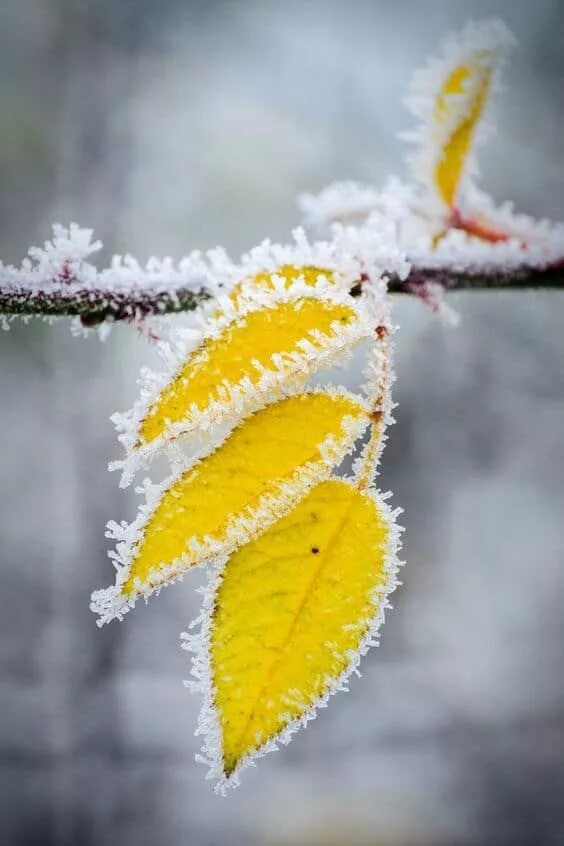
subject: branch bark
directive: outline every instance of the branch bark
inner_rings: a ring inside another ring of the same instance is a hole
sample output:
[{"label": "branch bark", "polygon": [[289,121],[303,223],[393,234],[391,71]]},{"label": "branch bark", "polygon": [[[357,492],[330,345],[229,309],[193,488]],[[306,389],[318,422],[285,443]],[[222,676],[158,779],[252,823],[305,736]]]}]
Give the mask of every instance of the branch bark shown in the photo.
[{"label": "branch bark", "polygon": [[[204,285],[200,288],[171,286],[170,290],[161,283],[158,290],[135,285],[123,290],[80,286],[79,280],[68,279],[68,291],[60,287],[60,278],[51,293],[48,285],[36,290],[31,287],[0,286],[0,314],[7,316],[79,316],[84,326],[96,326],[105,321],[132,321],[151,316],[190,311],[212,296]],[[564,290],[564,266],[560,265],[546,268],[524,268],[508,271],[461,272],[414,266],[405,281],[393,275],[389,282],[389,293],[415,295],[429,283],[440,284],[446,292],[524,290]],[[359,293],[363,284],[360,280],[352,293]]]},{"label": "branch bark", "polygon": [[463,272],[413,266],[406,281],[392,280],[388,290],[394,293],[413,293],[413,288],[418,285],[434,282],[440,284],[446,291],[515,290],[564,290],[564,265],[560,263],[546,267],[523,267],[506,271],[488,269],[483,271]]},{"label": "branch bark", "polygon": [[199,304],[210,298],[210,293],[203,287],[198,290],[177,287],[170,291],[133,288],[122,291],[98,288],[78,288],[73,284],[67,292],[62,292],[59,287],[55,292],[50,292],[47,288],[36,291],[24,288],[3,290],[0,286],[0,314],[7,316],[42,316],[46,317],[77,316],[86,327],[94,327],[106,321],[133,321],[146,317],[194,310]]}]

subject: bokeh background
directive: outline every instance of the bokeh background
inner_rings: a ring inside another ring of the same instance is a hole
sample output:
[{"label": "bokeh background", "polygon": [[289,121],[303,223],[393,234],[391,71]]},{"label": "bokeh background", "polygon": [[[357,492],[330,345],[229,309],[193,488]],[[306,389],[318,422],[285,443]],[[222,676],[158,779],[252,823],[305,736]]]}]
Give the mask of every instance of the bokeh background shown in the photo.
[{"label": "bokeh background", "polygon": [[[0,335],[0,695],[0,842],[9,846],[321,846],[504,844],[535,846],[564,843],[564,331],[564,297],[559,294],[470,294],[452,299],[463,316],[459,330],[446,329],[416,302],[396,302],[398,419],[383,460],[382,485],[405,510],[404,581],[383,632],[382,645],[364,661],[364,675],[283,752],[266,757],[226,801],[215,797],[193,758],[200,745],[193,732],[199,702],[181,686],[190,669],[177,637],[197,612],[197,573],[125,620],[98,630],[88,608],[90,591],[112,580],[104,531],[106,519],[132,516],[135,496],[119,491],[105,464],[120,453],[108,415],[132,403],[138,367],[154,354],[132,328],[118,327],[106,343],[71,338],[67,325],[22,324]],[[405,176],[402,147],[395,135],[411,123],[401,103],[410,75],[446,32],[473,18],[501,14],[519,37],[498,111],[498,136],[480,153],[485,184],[493,195],[536,215],[564,218],[564,7],[559,0],[340,2],[169,0],[1,0],[0,16],[0,256],[18,262],[30,245],[48,238],[53,220],[92,226],[110,252],[175,256],[221,244],[237,254],[267,236],[284,239],[297,221],[294,195],[346,177],[379,184],[389,172]],[[357,364],[343,375],[350,386],[359,381]]]}]

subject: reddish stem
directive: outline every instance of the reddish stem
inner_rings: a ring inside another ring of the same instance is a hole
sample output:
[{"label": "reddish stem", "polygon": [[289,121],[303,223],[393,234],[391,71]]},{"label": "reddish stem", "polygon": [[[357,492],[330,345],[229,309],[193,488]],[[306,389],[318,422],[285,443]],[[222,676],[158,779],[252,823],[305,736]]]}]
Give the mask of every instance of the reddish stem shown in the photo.
[{"label": "reddish stem", "polygon": [[66,283],[70,283],[74,281],[76,275],[74,271],[73,271],[71,259],[68,258],[64,260],[60,270],[58,274],[60,280]]},{"label": "reddish stem", "polygon": [[[491,243],[507,242],[512,236],[511,234],[492,227],[486,222],[474,217],[464,217],[456,207],[451,210],[448,225],[452,228],[462,230],[473,236]],[[522,246],[526,246],[525,242],[521,242]]]}]

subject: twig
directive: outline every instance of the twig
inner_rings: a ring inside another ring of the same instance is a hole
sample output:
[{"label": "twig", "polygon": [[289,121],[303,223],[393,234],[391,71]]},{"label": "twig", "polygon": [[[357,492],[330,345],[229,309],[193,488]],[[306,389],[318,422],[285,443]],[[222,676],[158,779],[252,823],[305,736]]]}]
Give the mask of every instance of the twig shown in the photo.
[{"label": "twig", "polygon": [[388,289],[393,293],[413,293],[414,287],[432,282],[440,284],[447,292],[491,290],[564,290],[564,265],[560,263],[543,268],[526,266],[508,271],[494,270],[457,271],[453,270],[420,267],[414,266],[406,280],[392,279]]},{"label": "twig", "polygon": [[48,288],[36,291],[23,287],[19,289],[0,289],[0,313],[9,316],[78,316],[86,327],[99,325],[105,321],[136,320],[146,317],[194,310],[201,303],[211,296],[204,286],[198,290],[174,287],[171,291],[166,291],[166,284],[158,290],[135,288],[123,290],[107,290],[92,288],[80,288],[75,284],[69,286],[69,292],[49,292]]}]

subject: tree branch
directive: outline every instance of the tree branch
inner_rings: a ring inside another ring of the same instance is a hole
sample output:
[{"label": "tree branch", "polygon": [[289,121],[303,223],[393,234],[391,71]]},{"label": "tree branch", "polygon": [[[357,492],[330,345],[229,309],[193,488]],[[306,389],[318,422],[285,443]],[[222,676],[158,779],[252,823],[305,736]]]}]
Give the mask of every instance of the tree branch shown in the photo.
[{"label": "tree branch", "polygon": [[[136,285],[123,289],[81,286],[79,279],[68,279],[64,288],[60,285],[61,279],[53,279],[53,292],[47,284],[40,289],[24,286],[0,286],[0,314],[7,316],[79,316],[84,326],[96,326],[105,321],[132,321],[151,316],[190,311],[211,297],[204,284],[199,288],[171,285],[169,290],[167,284],[159,281],[159,289]],[[414,266],[405,281],[393,275],[389,283],[389,293],[416,295],[430,283],[438,284],[447,292],[472,291],[533,290],[564,290],[564,267],[559,265],[546,268],[525,268],[509,271],[462,272]],[[358,294],[363,283],[359,282],[352,292]]]},{"label": "tree branch", "polygon": [[405,281],[395,279],[391,281],[389,289],[393,293],[413,293],[416,286],[434,282],[442,286],[446,292],[492,290],[564,290],[564,265],[560,263],[545,267],[522,267],[505,271],[493,269],[460,271],[412,266],[411,272]]},{"label": "tree branch", "polygon": [[154,290],[138,287],[123,290],[96,288],[81,288],[75,283],[69,286],[68,292],[59,288],[50,293],[48,287],[35,291],[29,288],[15,288],[3,289],[0,285],[0,313],[9,316],[78,316],[85,327],[92,327],[107,321],[129,321],[141,319],[145,317],[193,310],[211,296],[204,286],[196,290],[192,287],[176,287],[166,290],[166,285]]}]

